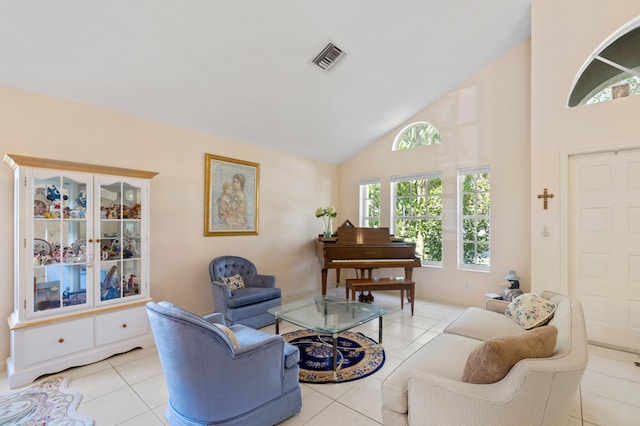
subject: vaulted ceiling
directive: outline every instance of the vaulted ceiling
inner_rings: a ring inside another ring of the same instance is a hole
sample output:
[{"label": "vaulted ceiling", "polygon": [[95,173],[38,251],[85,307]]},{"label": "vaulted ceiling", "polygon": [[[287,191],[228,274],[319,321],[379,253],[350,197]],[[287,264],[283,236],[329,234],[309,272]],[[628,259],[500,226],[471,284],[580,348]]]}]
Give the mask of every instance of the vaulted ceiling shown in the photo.
[{"label": "vaulted ceiling", "polygon": [[[343,162],[495,60],[530,37],[530,0],[158,0],[0,0],[0,85],[110,109],[153,121],[337,164]],[[316,67],[311,60],[331,41],[347,53],[329,72]]]}]

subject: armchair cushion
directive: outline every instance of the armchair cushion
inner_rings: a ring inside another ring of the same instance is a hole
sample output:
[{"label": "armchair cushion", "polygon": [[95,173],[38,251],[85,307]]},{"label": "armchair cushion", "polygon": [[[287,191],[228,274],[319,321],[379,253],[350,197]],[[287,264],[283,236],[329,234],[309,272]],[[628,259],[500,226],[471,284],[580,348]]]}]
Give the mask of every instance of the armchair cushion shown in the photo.
[{"label": "armchair cushion", "polygon": [[237,274],[230,277],[222,277],[222,282],[228,286],[232,292],[240,288],[244,288],[245,287],[245,283],[241,275]]},{"label": "armchair cushion", "polygon": [[268,300],[280,298],[281,296],[281,288],[257,288],[243,287],[232,293],[231,297],[227,299],[227,306],[230,308],[236,308]]},{"label": "armchair cushion", "polygon": [[[256,344],[264,344],[265,336],[273,336],[263,333],[265,332],[241,325],[235,325],[230,327],[230,331],[234,332],[236,338],[240,347],[244,350],[245,347],[249,347]],[[285,368],[290,368],[296,366],[300,359],[299,349],[295,346],[285,341],[284,344],[284,364]]]},{"label": "armchair cushion", "polygon": [[553,355],[559,330],[554,326],[550,325],[534,329],[518,336],[510,336],[488,340],[476,348],[469,354],[462,377],[462,382],[481,384],[495,383],[503,379],[517,362],[526,358],[547,358]]}]

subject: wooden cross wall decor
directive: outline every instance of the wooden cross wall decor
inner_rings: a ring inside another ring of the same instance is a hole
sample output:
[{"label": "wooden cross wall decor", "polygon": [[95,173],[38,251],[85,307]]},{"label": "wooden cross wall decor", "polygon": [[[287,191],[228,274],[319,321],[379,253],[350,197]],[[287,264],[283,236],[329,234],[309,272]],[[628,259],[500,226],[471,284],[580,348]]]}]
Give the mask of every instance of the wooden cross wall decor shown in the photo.
[{"label": "wooden cross wall decor", "polygon": [[554,196],[554,194],[552,194],[548,193],[548,189],[544,187],[543,194],[539,194],[537,195],[538,199],[544,198],[543,206],[543,210],[544,208],[546,210],[548,207],[548,199],[553,198]]}]

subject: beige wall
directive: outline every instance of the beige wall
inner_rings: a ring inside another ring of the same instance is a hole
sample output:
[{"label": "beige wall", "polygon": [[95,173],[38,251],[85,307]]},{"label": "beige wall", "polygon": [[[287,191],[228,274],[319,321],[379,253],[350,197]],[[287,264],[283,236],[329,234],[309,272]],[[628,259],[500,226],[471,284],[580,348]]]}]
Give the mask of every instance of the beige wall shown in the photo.
[{"label": "beige wall", "polygon": [[[568,293],[567,194],[567,161],[569,155],[592,150],[631,146],[640,146],[640,134],[637,123],[640,106],[640,95],[592,105],[573,108],[566,108],[571,83],[586,60],[601,43],[619,28],[640,14],[640,3],[636,0],[614,0],[607,2],[595,0],[565,0],[561,2],[550,0],[537,0],[532,2],[532,84],[531,121],[532,132],[531,149],[531,269],[532,291],[547,289]],[[549,201],[549,210],[543,210],[542,201],[535,198],[544,188],[548,188],[556,197]],[[549,237],[541,235],[545,225],[549,231]]]},{"label": "beige wall", "polygon": [[[509,269],[515,269],[520,276],[522,288],[529,289],[529,203],[529,155],[530,43],[527,41],[389,133],[340,167],[340,201],[346,218],[357,224],[359,183],[362,178],[380,178],[382,198],[382,226],[389,226],[390,214],[390,177],[425,172],[441,171],[443,175],[444,236],[442,268],[424,267],[414,271],[418,296],[436,298],[472,305],[482,305],[487,292],[502,292],[504,279]],[[458,270],[457,251],[457,220],[456,175],[458,169],[485,165],[491,166],[492,265],[489,273]],[[393,153],[390,148],[397,133],[408,124],[420,120],[431,122],[441,132],[442,144]],[[464,291],[465,282],[471,285],[471,291]],[[379,276],[390,271],[377,271]]]},{"label": "beige wall", "polygon": [[[339,212],[337,185],[338,167],[261,148],[153,123],[133,117],[11,89],[0,87],[0,157],[8,153],[160,172],[151,183],[151,295],[158,300],[166,299],[201,314],[211,312],[213,305],[208,274],[208,263],[214,257],[225,254],[238,254],[254,260],[260,272],[277,275],[278,284],[286,293],[320,286],[320,271],[313,251],[312,238],[322,230],[321,221],[314,216],[315,209],[321,205],[336,204]],[[258,236],[204,237],[204,153],[210,153],[260,163],[260,219]],[[13,172],[8,166],[0,165],[0,259],[0,318],[7,318],[13,308],[12,248],[13,228]],[[9,356],[9,327],[0,326],[0,360]],[[1,361],[0,371],[6,367]]]}]

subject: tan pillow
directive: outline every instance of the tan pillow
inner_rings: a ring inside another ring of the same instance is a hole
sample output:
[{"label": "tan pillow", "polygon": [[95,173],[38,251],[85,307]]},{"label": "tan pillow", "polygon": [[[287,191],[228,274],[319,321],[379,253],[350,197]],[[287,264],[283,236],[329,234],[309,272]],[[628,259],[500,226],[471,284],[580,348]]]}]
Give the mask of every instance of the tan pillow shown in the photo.
[{"label": "tan pillow", "polygon": [[227,285],[230,289],[232,291],[245,287],[245,283],[241,275],[237,274],[236,275],[229,277],[222,277],[222,282]]},{"label": "tan pillow", "polygon": [[213,323],[214,327],[215,326],[223,332],[231,341],[234,348],[234,349],[238,349],[240,346],[239,340],[238,339],[231,329],[224,325],[217,323]]},{"label": "tan pillow", "polygon": [[551,325],[536,328],[520,335],[499,338],[488,340],[473,350],[468,357],[462,377],[463,382],[479,384],[488,384],[497,382],[504,378],[515,364],[522,359],[531,358],[543,358],[552,356],[555,349],[558,331],[555,326]]}]

